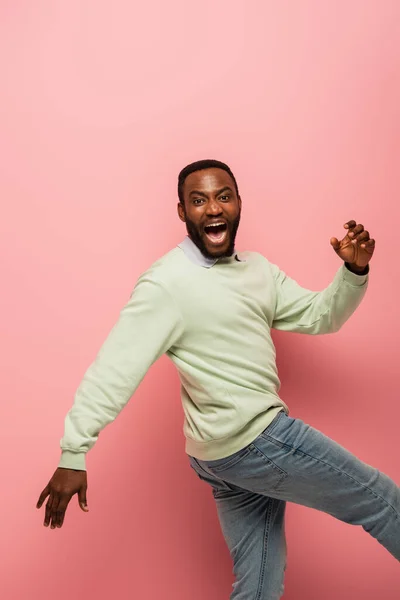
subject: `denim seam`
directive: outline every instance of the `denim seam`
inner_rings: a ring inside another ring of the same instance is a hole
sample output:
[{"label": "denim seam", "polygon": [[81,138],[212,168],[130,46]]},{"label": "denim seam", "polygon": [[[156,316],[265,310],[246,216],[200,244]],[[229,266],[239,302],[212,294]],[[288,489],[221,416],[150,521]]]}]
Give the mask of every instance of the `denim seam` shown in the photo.
[{"label": "denim seam", "polygon": [[[281,475],[281,479],[287,476],[288,474],[287,472],[280,467],[272,460],[259,448],[253,444],[254,447],[252,449],[253,453],[255,451],[261,455],[266,461],[272,465],[274,469],[278,471]],[[279,481],[278,486],[281,485]],[[276,490],[276,488],[273,489]]]},{"label": "denim seam", "polygon": [[266,562],[267,562],[268,546],[268,537],[270,526],[270,519],[274,503],[271,498],[271,502],[268,503],[266,516],[265,523],[263,541],[263,551],[261,563],[261,567],[258,587],[255,600],[260,600],[264,582]]},{"label": "denim seam", "polygon": [[217,466],[208,466],[207,464],[208,468],[212,471],[212,473],[218,474],[216,473],[221,473],[230,468],[233,466],[235,466],[239,463],[251,453],[251,444],[246,448],[246,452],[237,456],[233,459],[232,459],[227,463],[225,463],[219,467]]},{"label": "denim seam", "polygon": [[278,423],[284,414],[286,414],[284,410],[280,410],[277,414],[272,421],[263,432],[259,435],[263,437],[267,436],[274,431]]},{"label": "denim seam", "polygon": [[[213,474],[217,475],[218,473],[222,473],[229,468],[236,465],[240,462],[250,454],[254,447],[254,441],[249,444],[243,448],[233,454],[237,454],[245,450],[248,450],[242,455],[240,455],[233,459],[228,463],[223,464],[221,467],[210,465],[212,466],[207,466]],[[277,414],[273,420],[270,424],[264,431],[268,431],[269,434],[275,429],[280,418],[282,418],[282,414],[286,411],[282,410],[277,413]],[[262,433],[259,435],[263,435],[263,431]],[[210,462],[208,461],[202,461],[205,462]]]},{"label": "denim seam", "polygon": [[290,449],[288,450],[293,450],[318,462],[326,465],[337,472],[346,476],[368,491],[377,498],[381,499],[385,503],[390,507],[398,518],[400,518],[400,515],[395,508],[384,498],[378,494],[376,494],[373,490],[356,479],[344,471],[339,469],[328,463],[309,454],[304,452],[299,449],[289,445],[285,443],[280,442],[271,438],[268,440],[277,445]]},{"label": "denim seam", "polygon": [[[195,457],[191,457],[194,459],[195,463],[200,470],[208,476],[211,476],[209,475],[211,474],[206,471]],[[197,472],[195,468],[191,465],[193,469],[196,473]]]}]

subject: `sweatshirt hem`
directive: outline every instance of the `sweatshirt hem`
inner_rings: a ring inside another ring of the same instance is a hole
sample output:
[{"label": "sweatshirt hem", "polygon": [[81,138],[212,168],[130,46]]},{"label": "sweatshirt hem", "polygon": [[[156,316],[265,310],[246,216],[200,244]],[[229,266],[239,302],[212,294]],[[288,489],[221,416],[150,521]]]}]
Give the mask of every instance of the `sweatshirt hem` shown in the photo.
[{"label": "sweatshirt hem", "polygon": [[289,415],[289,408],[283,403],[278,406],[274,406],[259,415],[239,431],[230,437],[218,440],[198,441],[186,437],[185,451],[188,455],[201,460],[215,460],[227,457],[245,447],[254,441],[270,424],[279,412],[284,411]]}]

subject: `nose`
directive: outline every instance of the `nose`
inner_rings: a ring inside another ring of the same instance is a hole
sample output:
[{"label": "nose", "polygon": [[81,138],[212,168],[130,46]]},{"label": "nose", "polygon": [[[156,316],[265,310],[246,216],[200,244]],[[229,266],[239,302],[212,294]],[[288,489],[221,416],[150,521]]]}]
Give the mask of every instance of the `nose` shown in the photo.
[{"label": "nose", "polygon": [[223,213],[220,205],[219,204],[216,200],[211,199],[207,206],[207,214],[210,216],[217,216]]}]

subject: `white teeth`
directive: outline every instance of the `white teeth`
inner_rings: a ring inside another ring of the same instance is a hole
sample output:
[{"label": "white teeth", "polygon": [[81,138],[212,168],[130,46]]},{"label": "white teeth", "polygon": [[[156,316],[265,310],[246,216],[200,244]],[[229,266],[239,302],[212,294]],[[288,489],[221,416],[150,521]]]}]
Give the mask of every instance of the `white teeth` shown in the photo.
[{"label": "white teeth", "polygon": [[214,223],[206,226],[209,227],[214,227],[226,224],[222,222],[220,223]]}]

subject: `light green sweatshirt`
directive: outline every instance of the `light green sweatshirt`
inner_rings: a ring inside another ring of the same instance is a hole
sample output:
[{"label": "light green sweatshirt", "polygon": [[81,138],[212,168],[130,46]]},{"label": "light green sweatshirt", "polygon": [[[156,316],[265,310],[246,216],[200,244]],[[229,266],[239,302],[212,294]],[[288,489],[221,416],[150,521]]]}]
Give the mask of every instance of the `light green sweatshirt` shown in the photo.
[{"label": "light green sweatshirt", "polygon": [[215,261],[195,260],[200,253],[188,236],[186,241],[163,256],[139,277],[129,300],[122,309],[118,319],[78,387],[73,405],[66,417],[64,435],[60,443],[62,451],[59,467],[86,470],[85,455],[95,444],[101,430],[115,419],[137,388],[150,366],[165,352],[177,367],[180,379],[187,453],[201,460],[212,460],[228,456],[252,442],[271,422],[280,410],[290,411],[279,395],[280,383],[275,360],[276,352],[270,333],[271,329],[311,334],[326,334],[338,331],[359,305],[367,289],[369,275],[354,275],[342,262],[331,283],[323,291],[312,291],[304,288],[258,252],[245,252]]}]

